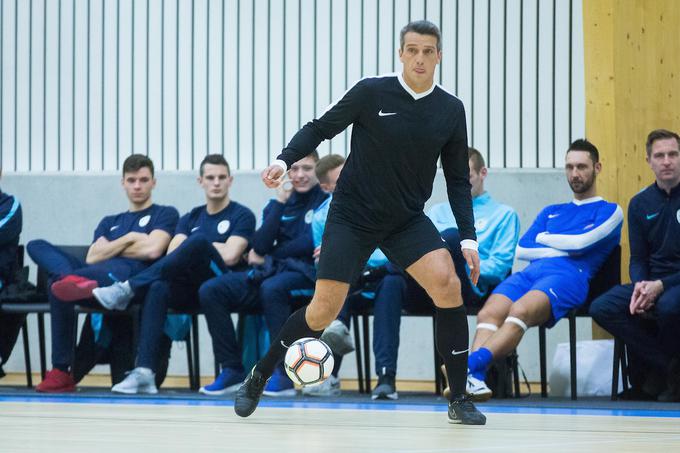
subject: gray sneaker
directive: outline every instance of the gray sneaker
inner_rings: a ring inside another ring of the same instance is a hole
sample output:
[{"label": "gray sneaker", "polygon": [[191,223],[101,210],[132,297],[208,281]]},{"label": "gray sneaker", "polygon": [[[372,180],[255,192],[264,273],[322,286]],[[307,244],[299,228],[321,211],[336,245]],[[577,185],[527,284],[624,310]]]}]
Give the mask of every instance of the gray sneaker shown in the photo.
[{"label": "gray sneaker", "polygon": [[134,292],[127,281],[125,282],[116,282],[111,286],[96,288],[92,291],[94,298],[105,308],[109,310],[115,310],[124,311],[127,307],[134,296]]},{"label": "gray sneaker", "polygon": [[381,400],[389,399],[390,400],[394,400],[398,399],[398,393],[396,390],[395,377],[390,375],[382,375],[379,376],[377,385],[372,392],[371,397],[374,400],[380,399]]},{"label": "gray sneaker", "polygon": [[111,390],[116,393],[131,394],[145,393],[148,394],[157,394],[158,392],[155,382],[155,374],[150,369],[137,367],[131,371],[123,381],[113,386]]},{"label": "gray sneaker", "polygon": [[305,396],[311,396],[324,397],[339,396],[341,393],[340,382],[339,378],[332,375],[326,380],[322,383],[318,385],[309,387],[309,386],[302,387],[301,393]]},{"label": "gray sneaker", "polygon": [[353,340],[348,328],[339,320],[336,319],[325,329],[320,338],[324,342],[330,347],[334,354],[340,355],[344,355],[354,351],[355,348]]}]

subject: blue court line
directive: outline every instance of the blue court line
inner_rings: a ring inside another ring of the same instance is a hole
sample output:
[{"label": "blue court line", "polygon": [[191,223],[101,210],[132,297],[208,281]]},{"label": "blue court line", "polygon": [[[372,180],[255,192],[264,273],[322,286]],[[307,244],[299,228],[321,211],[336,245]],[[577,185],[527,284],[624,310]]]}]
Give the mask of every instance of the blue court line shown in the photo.
[{"label": "blue court line", "polygon": [[[0,404],[4,402],[49,403],[102,404],[161,405],[186,406],[230,407],[234,404],[232,399],[162,398],[155,397],[149,398],[138,395],[133,397],[103,396],[27,395],[20,396],[0,395]],[[511,414],[527,414],[593,416],[622,416],[680,418],[680,410],[628,409],[580,408],[525,406],[499,406],[478,404],[479,409],[486,413]],[[448,409],[445,404],[409,404],[384,402],[378,403],[322,402],[298,401],[274,401],[270,399],[263,399],[260,403],[260,407],[281,408],[295,408],[351,410],[405,411],[428,412],[444,412]]]}]

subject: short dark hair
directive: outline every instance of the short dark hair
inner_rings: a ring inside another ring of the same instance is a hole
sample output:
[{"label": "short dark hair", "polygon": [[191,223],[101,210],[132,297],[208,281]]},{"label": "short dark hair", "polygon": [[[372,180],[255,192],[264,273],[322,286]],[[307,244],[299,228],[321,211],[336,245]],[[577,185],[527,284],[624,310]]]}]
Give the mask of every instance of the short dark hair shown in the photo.
[{"label": "short dark hair", "polygon": [[226,167],[228,175],[230,175],[230,168],[228,163],[222,154],[207,154],[201,162],[199,169],[199,176],[203,176],[204,172],[204,168],[205,164],[221,165]]},{"label": "short dark hair", "polygon": [[468,147],[468,160],[472,160],[474,170],[479,173],[484,166],[485,168],[485,161],[483,156],[480,151],[473,147]]},{"label": "short dark hair", "polygon": [[318,161],[316,165],[315,172],[318,180],[322,183],[327,183],[328,179],[328,173],[336,168],[337,168],[345,163],[345,159],[343,156],[336,154],[332,154],[325,156]]},{"label": "short dark hair", "polygon": [[570,144],[567,153],[571,151],[579,151],[588,152],[591,159],[593,163],[599,163],[599,152],[595,145],[590,142],[586,139],[577,139]]},{"label": "short dark hair", "polygon": [[411,21],[401,29],[400,36],[400,47],[403,51],[404,45],[404,38],[407,33],[412,32],[423,35],[428,35],[436,37],[437,41],[436,48],[437,46],[437,51],[441,51],[441,33],[438,27],[430,21],[425,20]]},{"label": "short dark hair", "polygon": [[137,172],[142,168],[147,167],[150,171],[152,176],[154,176],[154,165],[152,161],[148,156],[140,154],[132,154],[125,159],[122,170],[123,176],[127,173]]},{"label": "short dark hair", "polygon": [[657,129],[652,131],[648,135],[646,143],[646,151],[648,158],[651,154],[652,146],[655,141],[665,139],[675,139],[680,148],[680,136],[676,133],[672,131],[664,129]]}]

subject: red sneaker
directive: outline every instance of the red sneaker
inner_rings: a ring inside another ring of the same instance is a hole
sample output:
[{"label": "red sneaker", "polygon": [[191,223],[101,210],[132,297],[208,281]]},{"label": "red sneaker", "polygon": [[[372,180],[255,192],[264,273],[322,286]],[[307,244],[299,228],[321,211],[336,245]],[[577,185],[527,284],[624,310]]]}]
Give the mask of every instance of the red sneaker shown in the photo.
[{"label": "red sneaker", "polygon": [[60,300],[69,302],[92,298],[92,290],[98,287],[97,281],[88,279],[87,278],[75,275],[68,275],[63,278],[55,282],[51,286],[51,290],[55,297]]},{"label": "red sneaker", "polygon": [[58,393],[75,392],[76,384],[73,378],[70,374],[55,368],[49,371],[42,382],[36,387],[36,392],[49,393]]}]

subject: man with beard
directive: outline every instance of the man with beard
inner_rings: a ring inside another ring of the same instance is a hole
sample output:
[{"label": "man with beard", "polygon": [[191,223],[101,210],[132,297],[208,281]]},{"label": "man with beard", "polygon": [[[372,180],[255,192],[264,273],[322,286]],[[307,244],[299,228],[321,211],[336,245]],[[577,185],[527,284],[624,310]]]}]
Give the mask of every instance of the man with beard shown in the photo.
[{"label": "man with beard", "polygon": [[588,294],[589,280],[602,265],[619,242],[623,218],[621,207],[596,196],[596,176],[602,169],[597,148],[587,140],[579,139],[571,144],[565,156],[565,169],[568,182],[575,198],[569,203],[551,205],[543,209],[520,240],[516,252],[516,258],[531,262],[523,271],[516,273],[497,286],[479,313],[475,336],[468,361],[468,380],[476,390],[473,394],[488,397],[491,393],[484,382],[487,367],[491,362],[502,358],[515,349],[528,328],[539,325],[551,327],[571,310],[583,304]]}]

